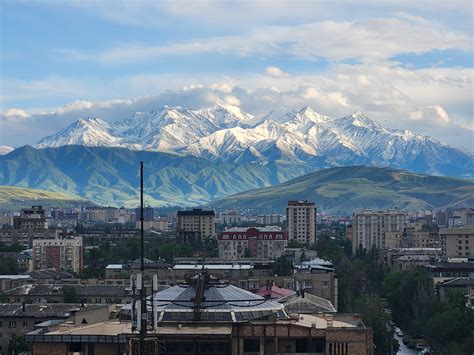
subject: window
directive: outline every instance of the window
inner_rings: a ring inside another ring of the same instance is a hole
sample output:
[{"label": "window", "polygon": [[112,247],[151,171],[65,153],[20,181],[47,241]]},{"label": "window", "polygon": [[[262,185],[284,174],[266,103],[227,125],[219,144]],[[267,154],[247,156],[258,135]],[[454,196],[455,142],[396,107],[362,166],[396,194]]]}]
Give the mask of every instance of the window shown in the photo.
[{"label": "window", "polygon": [[10,321],[9,324],[9,328],[16,328],[16,321]]},{"label": "window", "polygon": [[23,321],[23,327],[28,327],[28,321]]},{"label": "window", "polygon": [[244,339],[244,347],[243,351],[246,352],[260,352],[260,343],[259,339]]}]

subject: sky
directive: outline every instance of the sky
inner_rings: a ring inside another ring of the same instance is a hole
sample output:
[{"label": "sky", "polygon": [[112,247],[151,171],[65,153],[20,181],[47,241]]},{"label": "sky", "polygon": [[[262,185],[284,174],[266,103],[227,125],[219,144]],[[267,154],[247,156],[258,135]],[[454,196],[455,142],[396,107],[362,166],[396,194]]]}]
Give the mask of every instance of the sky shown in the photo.
[{"label": "sky", "polygon": [[18,146],[31,144],[82,117],[91,116],[111,121],[131,117],[134,112],[158,108],[164,104],[200,108],[223,102],[237,105],[247,112],[259,114],[281,107],[292,109],[310,106],[317,112],[330,116],[342,117],[358,110],[387,127],[411,130],[474,153],[473,84],[473,5],[472,1],[351,1],[278,1],[238,1],[214,0],[176,1],[0,0],[1,31],[0,54],[0,145]]}]

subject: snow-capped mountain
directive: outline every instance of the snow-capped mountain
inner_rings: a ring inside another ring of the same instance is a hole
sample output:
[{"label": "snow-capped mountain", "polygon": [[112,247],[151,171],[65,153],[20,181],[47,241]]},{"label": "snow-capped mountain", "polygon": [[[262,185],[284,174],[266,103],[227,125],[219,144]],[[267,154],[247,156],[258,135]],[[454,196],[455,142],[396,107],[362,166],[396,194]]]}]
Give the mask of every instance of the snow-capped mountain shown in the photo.
[{"label": "snow-capped mountain", "polygon": [[138,150],[155,150],[188,154],[208,159],[241,163],[257,162],[263,164],[281,160],[306,164],[315,168],[360,164],[387,166],[434,174],[462,176],[472,176],[474,157],[427,137],[410,132],[385,128],[360,112],[341,118],[334,118],[322,115],[307,107],[297,111],[280,108],[261,116],[256,116],[246,113],[236,106],[218,104],[211,108],[199,110],[165,106],[156,111],[138,112],[131,118],[110,124],[97,118],[82,119],[53,135],[43,139],[37,144],[36,148],[55,147],[73,144],[93,146],[118,146]]},{"label": "snow-capped mountain", "polygon": [[14,148],[9,146],[0,146],[0,155],[5,155],[9,153],[14,150]]}]

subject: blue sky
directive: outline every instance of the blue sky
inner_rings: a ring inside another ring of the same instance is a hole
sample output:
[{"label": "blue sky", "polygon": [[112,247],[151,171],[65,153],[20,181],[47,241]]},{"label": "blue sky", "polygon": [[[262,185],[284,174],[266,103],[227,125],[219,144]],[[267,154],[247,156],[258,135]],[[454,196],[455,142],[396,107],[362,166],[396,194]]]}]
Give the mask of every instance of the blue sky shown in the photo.
[{"label": "blue sky", "polygon": [[[117,120],[117,107],[129,106],[125,113],[140,108],[141,97],[155,97],[160,105],[173,91],[177,96],[173,100],[184,105],[207,106],[214,100],[228,100],[253,113],[260,113],[282,104],[291,108],[307,105],[324,114],[336,116],[359,110],[391,127],[411,129],[465,149],[473,150],[473,98],[472,3],[468,1],[281,1],[64,1],[24,1],[2,0],[1,5],[1,95],[0,144],[11,145],[32,144],[44,134],[50,133],[85,115],[94,114],[99,106],[105,119]],[[104,107],[113,107],[106,113]],[[127,104],[133,98],[133,105]]]}]

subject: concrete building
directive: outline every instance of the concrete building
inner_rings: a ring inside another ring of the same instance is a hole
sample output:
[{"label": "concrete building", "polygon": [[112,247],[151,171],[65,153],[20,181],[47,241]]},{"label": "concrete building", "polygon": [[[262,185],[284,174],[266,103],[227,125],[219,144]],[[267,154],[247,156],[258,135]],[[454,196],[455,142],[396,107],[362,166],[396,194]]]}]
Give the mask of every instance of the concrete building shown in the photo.
[{"label": "concrete building", "polygon": [[228,211],[220,214],[220,223],[226,225],[236,225],[242,222],[242,215],[236,212],[232,211]]},{"label": "concrete building", "polygon": [[459,228],[441,228],[439,232],[440,242],[441,247],[444,255],[448,257],[458,257],[467,258],[471,259],[474,258],[474,227],[463,227]]},{"label": "concrete building", "polygon": [[87,324],[101,321],[105,321],[109,319],[109,308],[106,306],[81,306],[81,304],[63,304],[59,303],[51,304],[24,304],[18,303],[8,304],[0,304],[0,354],[10,354],[14,340],[42,327],[46,324],[60,323],[66,321],[73,325]]},{"label": "concrete building", "polygon": [[223,231],[218,237],[218,249],[219,257],[225,260],[233,260],[245,257],[250,257],[270,259],[274,259],[280,257],[284,251],[288,241],[288,235],[286,231],[282,231],[280,227],[266,227],[258,228],[252,227],[250,228],[229,228]]},{"label": "concrete building", "polygon": [[194,209],[189,211],[178,211],[177,216],[177,227],[178,237],[185,242],[193,240],[203,240],[207,238],[216,239],[215,218],[215,212],[198,209]]},{"label": "concrete building", "polygon": [[396,208],[385,211],[378,211],[367,209],[362,210],[353,214],[352,235],[352,250],[354,255],[359,247],[368,250],[374,246],[379,249],[386,249],[400,246],[400,242],[408,221],[408,216],[407,212],[401,211]]},{"label": "concrete building", "polygon": [[74,290],[77,300],[85,304],[126,304],[132,302],[132,297],[131,290],[127,289],[123,286],[99,285],[79,285],[73,284],[69,285],[57,283],[51,284],[39,284],[25,284],[9,290],[4,293],[10,303],[25,303],[29,304],[46,303],[63,303],[67,301],[64,294],[64,289],[70,288]]},{"label": "concrete building", "polygon": [[256,223],[260,225],[273,225],[277,224],[284,223],[286,220],[285,216],[280,214],[266,214],[264,215],[258,215],[256,218]]},{"label": "concrete building", "polygon": [[82,237],[74,236],[76,237],[63,238],[33,239],[33,267],[35,270],[53,268],[59,271],[62,270],[67,270],[80,273],[83,268],[83,250]]},{"label": "concrete building", "polygon": [[[144,230],[146,231],[150,230],[163,231],[168,230],[168,220],[165,218],[157,218],[159,219],[149,220],[144,220]],[[136,230],[141,228],[141,224],[140,220],[135,222],[136,226]]]},{"label": "concrete building", "polygon": [[[154,209],[151,207],[144,207],[144,221],[150,221],[154,220]],[[139,222],[140,220],[141,214],[141,210],[140,208],[136,208],[135,211],[135,221]]]},{"label": "concrete building", "polygon": [[[283,304],[265,298],[212,278],[204,272],[194,277],[187,278],[185,287],[179,285],[154,294],[153,298],[158,302],[154,318],[158,320],[158,326],[148,331],[146,347],[150,349],[149,353],[165,348],[168,355],[213,354],[218,355],[312,354],[365,355],[373,354],[373,340],[372,329],[365,326],[360,315],[326,313],[316,314],[288,314]],[[63,354],[75,352],[87,354],[135,354],[139,343],[137,331],[133,330],[130,319],[130,307],[124,307],[120,313],[120,320],[109,321],[86,326],[64,325],[43,334],[35,333],[27,336],[35,355]]]},{"label": "concrete building", "polygon": [[21,209],[20,216],[13,216],[13,225],[14,229],[25,230],[43,230],[48,229],[49,222],[49,218],[46,217],[44,209],[40,206],[32,206],[32,208]]},{"label": "concrete building", "polygon": [[293,240],[305,244],[316,244],[316,214],[317,210],[314,202],[304,201],[288,201],[287,214],[287,223],[288,237],[289,241]]}]

